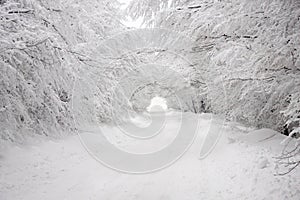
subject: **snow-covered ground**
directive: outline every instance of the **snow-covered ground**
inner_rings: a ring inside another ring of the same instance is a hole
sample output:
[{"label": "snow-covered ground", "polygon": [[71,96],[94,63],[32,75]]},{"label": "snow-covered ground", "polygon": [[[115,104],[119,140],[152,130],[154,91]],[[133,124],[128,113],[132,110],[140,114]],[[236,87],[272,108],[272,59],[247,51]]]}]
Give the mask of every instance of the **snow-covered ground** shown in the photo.
[{"label": "snow-covered ground", "polygon": [[[82,145],[78,136],[73,136],[60,140],[33,142],[24,146],[16,146],[10,145],[1,151],[0,158],[0,200],[43,199],[67,199],[74,200],[78,199],[129,200],[148,200],[159,199],[163,200],[234,199],[261,199],[296,200],[300,199],[300,169],[296,169],[286,176],[273,176],[276,172],[274,158],[280,151],[280,143],[283,137],[275,132],[268,129],[252,131],[232,123],[226,123],[218,143],[210,155],[202,160],[198,160],[201,136],[197,138],[191,147],[182,158],[167,168],[153,173],[137,175],[120,173],[104,166],[91,157]],[[199,136],[215,125],[210,123],[210,114],[201,114],[200,119]],[[176,117],[182,116],[177,113],[171,113],[175,120],[167,121],[164,132],[172,132],[176,122]],[[112,135],[116,133],[117,127],[106,128]],[[192,113],[182,114],[183,118],[191,118]],[[123,143],[130,146],[130,139]]]}]

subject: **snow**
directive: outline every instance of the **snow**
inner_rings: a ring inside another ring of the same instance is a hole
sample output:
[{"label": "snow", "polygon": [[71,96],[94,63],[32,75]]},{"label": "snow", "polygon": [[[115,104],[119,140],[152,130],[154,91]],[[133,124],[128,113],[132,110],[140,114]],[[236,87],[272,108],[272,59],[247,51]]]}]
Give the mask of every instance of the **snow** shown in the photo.
[{"label": "snow", "polygon": [[[300,169],[296,169],[286,176],[273,176],[276,172],[274,158],[278,150],[283,147],[279,145],[284,136],[269,129],[256,130],[245,133],[246,128],[240,130],[234,127],[233,123],[228,123],[223,127],[221,137],[212,153],[204,159],[199,160],[199,145],[205,134],[210,128],[217,126],[218,120],[211,124],[211,114],[196,115],[189,113],[183,113],[182,118],[188,118],[199,117],[200,121],[197,138],[189,150],[177,162],[162,170],[152,173],[137,175],[120,173],[104,166],[91,157],[82,145],[78,136],[70,136],[60,140],[37,140],[22,146],[9,144],[6,148],[1,150],[0,161],[0,200],[19,199],[73,199],[112,199],[116,200],[137,199],[149,200],[156,199],[188,200],[199,199],[279,199],[298,200],[300,195]],[[173,119],[168,121],[162,133],[166,135],[174,133],[172,127],[176,127],[181,113],[172,111],[167,114]],[[122,147],[126,148],[132,145],[136,148],[142,148],[132,140],[126,140],[124,135],[123,138],[119,138]],[[106,126],[107,134],[117,135],[118,128]],[[157,143],[153,142],[154,149],[158,148]],[[158,140],[168,142],[167,136],[164,140]]]},{"label": "snow", "polygon": [[[86,1],[60,0],[49,1],[25,0],[0,0],[0,58],[0,199],[202,199],[300,199],[299,188],[300,182],[299,167],[284,176],[277,175],[286,164],[290,166],[299,166],[300,102],[300,53],[299,49],[300,1],[235,0],[231,1],[177,0],[119,0]],[[162,156],[163,166],[156,162],[134,163],[132,154],[143,155],[161,150],[173,144],[173,149]],[[102,146],[107,141],[127,154],[122,161]],[[110,167],[129,173],[125,174],[106,167],[97,161],[105,161],[103,155],[114,162]],[[223,117],[210,114],[181,113],[177,110],[197,113],[206,112],[223,115],[228,119],[236,122],[226,122]],[[133,175],[133,168],[147,174]],[[289,134],[289,138],[273,130]],[[266,127],[256,131],[253,127]],[[119,167],[130,167],[127,171]],[[238,122],[251,126],[247,128]],[[78,136],[72,136],[78,130]]]}]

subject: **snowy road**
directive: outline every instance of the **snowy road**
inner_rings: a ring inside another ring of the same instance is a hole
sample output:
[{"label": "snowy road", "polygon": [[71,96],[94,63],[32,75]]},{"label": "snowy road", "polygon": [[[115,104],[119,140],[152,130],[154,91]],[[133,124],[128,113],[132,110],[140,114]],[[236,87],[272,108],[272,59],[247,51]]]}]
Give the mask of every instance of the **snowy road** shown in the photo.
[{"label": "snowy road", "polygon": [[[270,135],[270,131],[266,130],[259,133],[259,139],[256,131],[247,136],[239,130],[228,125],[223,129],[222,136],[213,152],[205,160],[199,160],[199,141],[195,141],[192,146],[181,159],[167,168],[158,172],[140,175],[124,174],[105,167],[90,156],[82,145],[78,136],[72,136],[61,140],[49,141],[28,145],[24,147],[11,146],[0,154],[0,200],[41,199],[45,200],[61,199],[80,200],[84,199],[123,200],[153,200],[159,199],[163,200],[234,199],[281,199],[298,200],[300,196],[300,175],[299,168],[286,176],[274,176],[275,171],[273,157],[276,150],[275,146],[280,142],[281,137],[272,137],[272,139],[262,140]],[[201,134],[209,129],[210,119],[205,115],[201,115],[200,130]],[[174,120],[166,123],[166,133],[176,126],[176,115]],[[124,146],[130,145],[130,141],[127,141]],[[114,133],[116,129],[112,128],[110,133]],[[182,117],[190,117],[188,114]],[[132,145],[140,146],[132,143]]]}]

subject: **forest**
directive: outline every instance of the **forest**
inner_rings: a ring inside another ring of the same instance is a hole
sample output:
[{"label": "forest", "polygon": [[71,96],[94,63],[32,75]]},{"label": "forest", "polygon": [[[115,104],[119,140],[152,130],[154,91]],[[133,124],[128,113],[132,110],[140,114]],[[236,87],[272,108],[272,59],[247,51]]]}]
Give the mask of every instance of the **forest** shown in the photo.
[{"label": "forest", "polygon": [[[163,126],[161,120],[166,120],[165,129],[178,131],[178,137],[183,141],[192,141],[192,137],[198,134],[195,123],[204,123],[212,133],[214,142],[210,144],[206,153],[214,148],[218,151],[217,139],[222,145],[222,134],[235,144],[248,133],[254,133],[256,140],[264,141],[276,137],[276,141],[267,147],[255,143],[264,152],[274,148],[279,150],[276,154],[268,153],[268,160],[258,161],[265,168],[266,163],[273,163],[276,169],[267,179],[276,185],[289,183],[289,186],[274,197],[269,196],[275,188],[271,188],[268,194],[256,190],[255,195],[247,190],[248,197],[236,193],[230,196],[228,192],[218,197],[215,193],[201,196],[205,199],[298,199],[300,195],[299,187],[300,140],[300,1],[295,0],[108,0],[0,0],[0,172],[8,172],[15,161],[5,161],[7,151],[13,151],[12,158],[19,154],[15,147],[22,148],[47,142],[39,151],[51,152],[53,147],[47,141],[61,141],[58,148],[66,147],[77,152],[81,147],[73,147],[75,142],[65,142],[66,138],[79,136],[87,151],[99,160],[115,158],[111,162],[120,162],[119,154],[98,155],[98,151],[106,151],[106,146],[96,149],[95,136],[87,136],[87,132],[101,132],[111,140],[120,140],[122,144],[138,144],[124,136],[141,137],[147,134],[155,134],[156,126]],[[6,179],[10,178],[7,174],[0,183],[0,199],[18,199],[17,190],[12,193]],[[193,196],[180,197],[186,190],[176,198],[142,196],[136,198],[120,195],[112,199],[197,199]],[[162,158],[172,158],[184,152],[187,143],[179,142],[169,154]],[[152,99],[160,97],[167,106],[152,112],[148,111]],[[257,156],[255,148],[250,151],[252,143],[249,148],[236,147],[245,153],[237,157]],[[113,193],[98,193],[90,199],[110,199]],[[129,162],[116,168],[114,164],[108,164],[113,168],[139,170]],[[159,169],[162,164],[152,160],[146,166]],[[212,124],[220,124],[217,132],[205,121],[209,116]],[[25,176],[24,170],[14,174],[10,171],[13,177]],[[145,129],[149,115],[154,125]],[[61,199],[63,196],[47,196],[47,199]],[[114,129],[125,132],[125,136],[118,135]],[[118,186],[111,185],[110,192],[117,190]],[[153,147],[165,140],[158,138]],[[180,115],[181,129],[176,124]],[[60,154],[57,149],[49,157]],[[137,123],[143,124],[143,127],[132,127]],[[40,162],[36,156],[30,162]],[[137,178],[132,185],[143,181]],[[89,197],[78,195],[79,200]],[[53,158],[53,162],[60,162],[59,168],[63,163]],[[173,171],[165,173],[178,173],[171,165]],[[34,195],[24,199],[36,199]],[[12,185],[17,183],[12,179]],[[181,132],[185,134],[181,139]]]}]

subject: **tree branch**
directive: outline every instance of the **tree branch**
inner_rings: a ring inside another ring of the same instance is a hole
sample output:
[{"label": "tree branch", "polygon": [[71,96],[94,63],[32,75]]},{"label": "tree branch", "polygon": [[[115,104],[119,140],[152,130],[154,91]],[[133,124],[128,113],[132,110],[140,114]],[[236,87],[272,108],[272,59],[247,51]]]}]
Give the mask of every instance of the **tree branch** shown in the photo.
[{"label": "tree branch", "polygon": [[271,80],[277,77],[273,76],[270,76],[272,77],[262,78],[233,78],[225,80],[226,81],[253,81],[260,80],[258,81],[267,80]]},{"label": "tree branch", "polygon": [[33,10],[12,10],[7,12],[9,13],[7,14],[24,14],[33,13]]}]

